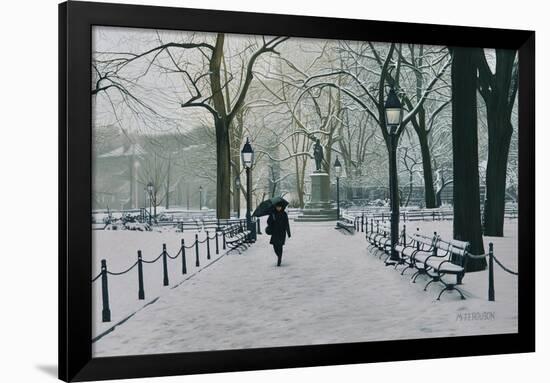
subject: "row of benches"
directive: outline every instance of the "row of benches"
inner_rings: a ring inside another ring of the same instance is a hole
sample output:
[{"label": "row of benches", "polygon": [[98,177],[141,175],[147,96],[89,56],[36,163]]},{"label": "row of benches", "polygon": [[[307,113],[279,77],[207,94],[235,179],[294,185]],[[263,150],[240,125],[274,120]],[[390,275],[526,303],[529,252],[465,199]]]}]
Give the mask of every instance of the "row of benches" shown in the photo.
[{"label": "row of benches", "polygon": [[[371,223],[371,230],[366,232],[366,238],[370,246],[379,250],[380,257],[386,255],[385,261],[386,265],[394,265],[396,270],[402,265],[401,276],[408,270],[415,270],[411,278],[414,283],[420,275],[427,276],[429,280],[424,288],[424,292],[431,283],[438,282],[444,285],[437,297],[437,301],[445,291],[455,291],[459,293],[461,298],[465,299],[464,294],[457,286],[462,284],[469,255],[469,242],[442,239],[435,231],[433,235],[424,235],[418,230],[410,236],[406,232],[406,226],[404,225],[399,237],[399,243],[394,247],[399,256],[399,260],[394,263],[390,262],[391,250],[390,223],[386,221],[382,223],[377,222],[375,227]],[[455,277],[454,281],[450,280],[447,276]]]}]

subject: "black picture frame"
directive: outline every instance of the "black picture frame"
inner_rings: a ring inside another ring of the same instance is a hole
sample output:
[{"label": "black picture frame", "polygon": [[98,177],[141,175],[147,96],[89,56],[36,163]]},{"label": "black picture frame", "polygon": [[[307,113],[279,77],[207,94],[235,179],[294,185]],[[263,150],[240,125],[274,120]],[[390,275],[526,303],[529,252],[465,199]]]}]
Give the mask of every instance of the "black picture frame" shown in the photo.
[{"label": "black picture frame", "polygon": [[[535,103],[535,31],[528,31],[298,16],[84,2],[70,1],[59,6],[59,378],[66,381],[80,381],[281,368],[498,354],[533,352],[535,348],[535,155],[534,149]],[[92,244],[90,216],[91,202],[91,103],[89,90],[91,86],[91,29],[95,25],[146,28],[292,36],[317,38],[421,43],[438,45],[507,48],[519,50],[519,241],[519,284],[518,333],[512,334],[424,339],[218,351],[93,358],[91,344],[92,310],[91,268]]]}]

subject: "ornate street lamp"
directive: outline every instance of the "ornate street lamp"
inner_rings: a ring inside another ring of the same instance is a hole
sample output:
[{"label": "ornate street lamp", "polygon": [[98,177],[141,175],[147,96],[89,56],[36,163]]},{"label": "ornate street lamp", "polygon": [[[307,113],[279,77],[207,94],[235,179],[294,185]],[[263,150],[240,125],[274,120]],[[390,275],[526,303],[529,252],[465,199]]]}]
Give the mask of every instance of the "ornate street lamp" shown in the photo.
[{"label": "ornate street lamp", "polygon": [[334,167],[336,178],[336,182],[337,202],[337,220],[341,219],[340,218],[340,207],[339,186],[339,179],[341,174],[342,168],[341,164],[339,160],[338,155],[334,163]]},{"label": "ornate street lamp", "polygon": [[202,211],[203,197],[202,198],[203,189],[202,185],[200,186],[199,187],[199,211]]},{"label": "ornate street lamp", "polygon": [[152,205],[153,201],[154,185],[151,181],[147,185],[147,191],[149,195],[149,225],[151,225],[152,221]]},{"label": "ornate street lamp", "polygon": [[399,232],[399,202],[398,189],[397,166],[397,157],[396,153],[398,136],[397,135],[397,130],[402,121],[403,111],[401,103],[392,86],[389,92],[385,104],[385,114],[389,140],[390,152],[389,160],[390,164],[390,188],[391,210],[391,247],[390,251],[389,264],[400,262],[400,258],[395,248],[398,242]]},{"label": "ornate street lamp", "polygon": [[250,232],[249,238],[249,242],[254,242],[256,239],[256,233],[255,226],[252,222],[251,215],[251,191],[252,187],[251,174],[251,169],[253,165],[254,161],[254,152],[251,146],[248,137],[243,147],[241,152],[241,156],[242,162],[246,170],[247,192],[247,200],[246,215],[247,227]]},{"label": "ornate street lamp", "polygon": [[241,186],[240,177],[238,174],[235,178],[235,191],[236,195],[235,200],[236,204],[235,205],[235,209],[237,216],[237,218],[240,218],[240,188]]}]

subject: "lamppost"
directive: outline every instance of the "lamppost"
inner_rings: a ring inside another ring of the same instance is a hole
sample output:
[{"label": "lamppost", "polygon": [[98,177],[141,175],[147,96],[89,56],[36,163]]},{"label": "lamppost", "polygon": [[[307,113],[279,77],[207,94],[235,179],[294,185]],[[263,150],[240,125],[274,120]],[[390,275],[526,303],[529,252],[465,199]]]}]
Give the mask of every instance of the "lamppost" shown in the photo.
[{"label": "lamppost", "polygon": [[248,137],[246,142],[242,149],[241,154],[241,158],[244,166],[246,170],[247,194],[246,218],[247,224],[247,228],[250,233],[249,238],[249,242],[255,242],[256,238],[256,226],[252,223],[251,214],[251,191],[252,187],[251,178],[251,169],[253,165],[254,159],[254,152],[251,146]]},{"label": "lamppost", "polygon": [[199,186],[199,211],[203,210],[202,209],[202,205],[203,197],[202,199],[203,188],[202,186],[203,185]]},{"label": "lamppost", "polygon": [[397,157],[396,153],[398,136],[397,135],[397,129],[402,121],[402,105],[392,86],[389,92],[385,104],[385,111],[386,123],[388,131],[390,151],[389,161],[390,163],[390,182],[391,216],[391,246],[389,264],[393,263],[400,262],[399,253],[394,249],[398,242],[399,230],[399,201],[398,190],[397,167]]},{"label": "lamppost", "polygon": [[147,187],[146,185],[143,189],[143,223],[144,223],[146,219],[147,204],[147,200],[148,192]]},{"label": "lamppost", "polygon": [[336,184],[337,204],[337,220],[341,219],[340,218],[340,207],[339,186],[339,179],[341,174],[342,168],[341,164],[339,160],[338,155],[334,163],[334,167],[336,178]]},{"label": "lamppost", "polygon": [[234,206],[237,216],[237,218],[240,218],[240,189],[241,185],[240,181],[240,177],[238,174],[235,178],[235,191],[236,195],[235,200],[235,208]]},{"label": "lamppost", "polygon": [[147,189],[149,196],[149,225],[151,225],[152,221],[152,208],[153,198],[154,186],[152,182],[149,182],[147,185]]}]

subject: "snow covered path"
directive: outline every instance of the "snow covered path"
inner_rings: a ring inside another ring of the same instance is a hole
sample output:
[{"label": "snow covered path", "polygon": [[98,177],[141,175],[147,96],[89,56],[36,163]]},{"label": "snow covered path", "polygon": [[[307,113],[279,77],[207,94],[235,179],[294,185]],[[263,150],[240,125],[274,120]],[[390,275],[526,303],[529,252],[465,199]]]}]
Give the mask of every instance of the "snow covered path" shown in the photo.
[{"label": "snow covered path", "polygon": [[[292,237],[285,248],[281,267],[276,267],[276,259],[266,235],[259,235],[257,243],[241,254],[234,252],[223,257],[209,268],[179,286],[164,293],[157,302],[145,308],[114,331],[93,344],[94,356],[106,356],[267,347],[445,336],[517,332],[517,301],[513,298],[488,302],[485,295],[472,293],[467,300],[461,301],[455,293],[444,294],[440,302],[434,301],[441,286],[433,283],[427,292],[423,292],[424,279],[415,284],[394,270],[384,266],[382,261],[367,252],[364,234],[345,235],[333,229],[334,223],[291,223]],[[470,313],[486,315],[485,320],[473,320]],[[468,290],[466,275],[464,288]]]}]

